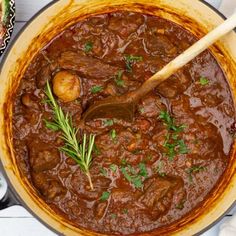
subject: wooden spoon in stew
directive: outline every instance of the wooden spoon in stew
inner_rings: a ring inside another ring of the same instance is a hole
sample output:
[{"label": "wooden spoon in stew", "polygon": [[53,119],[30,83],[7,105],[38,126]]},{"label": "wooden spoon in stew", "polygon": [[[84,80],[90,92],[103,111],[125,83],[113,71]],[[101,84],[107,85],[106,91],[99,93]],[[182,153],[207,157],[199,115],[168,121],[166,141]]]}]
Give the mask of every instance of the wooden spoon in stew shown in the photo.
[{"label": "wooden spoon in stew", "polygon": [[193,59],[223,36],[229,32],[236,27],[236,12],[228,19],[193,45],[165,66],[159,71],[146,81],[142,85],[141,87],[136,90],[120,96],[114,96],[106,98],[104,100],[96,102],[86,110],[82,117],[82,123],[97,118],[115,118],[122,119],[127,121],[132,122],[136,106],[139,100],[152,90],[158,85],[170,77],[174,73]]}]

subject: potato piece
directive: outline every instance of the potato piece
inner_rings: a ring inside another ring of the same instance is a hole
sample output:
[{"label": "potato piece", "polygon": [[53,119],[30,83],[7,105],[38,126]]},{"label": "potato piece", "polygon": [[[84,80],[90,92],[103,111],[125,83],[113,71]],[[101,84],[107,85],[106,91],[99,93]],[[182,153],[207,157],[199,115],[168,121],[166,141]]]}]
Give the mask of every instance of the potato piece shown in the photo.
[{"label": "potato piece", "polygon": [[54,93],[61,101],[66,102],[70,102],[76,100],[79,96],[80,98],[80,80],[78,76],[67,71],[60,71],[54,76],[53,81],[53,91]]}]

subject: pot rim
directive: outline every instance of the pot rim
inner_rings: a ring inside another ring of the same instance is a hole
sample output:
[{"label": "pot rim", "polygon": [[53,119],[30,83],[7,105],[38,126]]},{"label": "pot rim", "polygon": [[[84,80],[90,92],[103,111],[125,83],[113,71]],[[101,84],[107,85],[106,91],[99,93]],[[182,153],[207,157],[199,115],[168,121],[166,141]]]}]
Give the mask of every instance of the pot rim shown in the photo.
[{"label": "pot rim", "polygon": [[[13,197],[15,201],[15,205],[20,205],[23,207],[33,216],[41,223],[53,232],[57,234],[58,235],[64,235],[53,227],[41,219],[27,204],[20,196],[11,182],[6,172],[7,172],[3,165],[1,158],[0,159],[0,170],[2,173],[7,182],[8,188],[6,194],[9,190],[11,194],[12,193],[13,193]],[[11,41],[11,42],[2,58],[0,65],[0,72],[1,72],[4,65],[15,43],[28,26],[39,16],[45,11],[51,7],[59,2],[61,0],[54,0],[49,3],[42,8],[32,16]],[[194,235],[199,236],[211,228],[224,218],[227,213],[233,209],[236,205],[236,199],[228,208],[228,209],[223,212],[219,217],[210,224]],[[204,0],[200,0],[198,1],[204,4],[213,11],[224,20],[227,19],[226,16],[217,9],[210,4]],[[236,34],[236,28],[232,31]],[[2,198],[1,200],[0,198],[0,204],[1,202]]]}]

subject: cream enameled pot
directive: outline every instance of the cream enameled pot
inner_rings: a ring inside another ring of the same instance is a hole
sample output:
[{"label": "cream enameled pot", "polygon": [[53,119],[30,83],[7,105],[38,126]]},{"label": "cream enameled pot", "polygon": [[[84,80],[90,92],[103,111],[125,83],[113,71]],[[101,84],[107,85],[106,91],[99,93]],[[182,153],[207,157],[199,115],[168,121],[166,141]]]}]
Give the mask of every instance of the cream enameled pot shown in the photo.
[{"label": "cream enameled pot", "polygon": [[[24,206],[43,223],[58,233],[65,235],[100,235],[75,227],[73,224],[54,212],[37,194],[35,190],[21,173],[17,167],[12,142],[12,136],[11,132],[12,128],[11,120],[12,116],[12,99],[27,66],[40,49],[46,45],[51,39],[67,27],[82,19],[91,15],[120,10],[127,10],[151,14],[171,20],[183,26],[197,36],[200,37],[215,27],[223,21],[222,16],[204,2],[196,0],[179,0],[177,1],[169,0],[72,0],[55,1],[46,7],[31,20],[18,36],[6,55],[1,65],[0,84],[0,153],[2,167],[9,184],[9,188],[5,197],[1,200],[0,209],[13,204],[21,204]],[[236,145],[235,143],[231,153],[230,163],[227,169],[219,183],[207,200],[202,203],[202,206],[195,210],[184,218],[174,224],[143,235],[176,235],[187,236],[197,234],[210,227],[215,222],[222,217],[225,213],[234,203],[236,199]],[[236,97],[236,32],[231,32],[211,48],[212,52],[221,66],[225,73],[232,90],[235,101]]]}]

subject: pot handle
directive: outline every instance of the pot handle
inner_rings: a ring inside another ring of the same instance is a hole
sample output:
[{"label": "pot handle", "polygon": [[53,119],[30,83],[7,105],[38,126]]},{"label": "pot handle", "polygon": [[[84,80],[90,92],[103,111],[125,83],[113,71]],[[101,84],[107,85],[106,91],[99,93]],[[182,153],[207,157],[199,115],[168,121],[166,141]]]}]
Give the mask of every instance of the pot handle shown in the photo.
[{"label": "pot handle", "polygon": [[6,192],[4,196],[0,201],[0,210],[2,210],[15,205],[21,205],[20,202],[13,193],[9,187],[8,187]]},{"label": "pot handle", "polygon": [[11,188],[9,184],[7,184],[6,180],[3,174],[4,172],[1,165],[0,166],[0,181],[1,179],[0,185],[1,183],[0,187],[1,193],[6,193],[4,194],[6,195],[0,194],[4,196],[0,196],[0,210],[2,210],[9,207],[16,205],[21,205],[20,201],[19,201],[14,193]]}]

